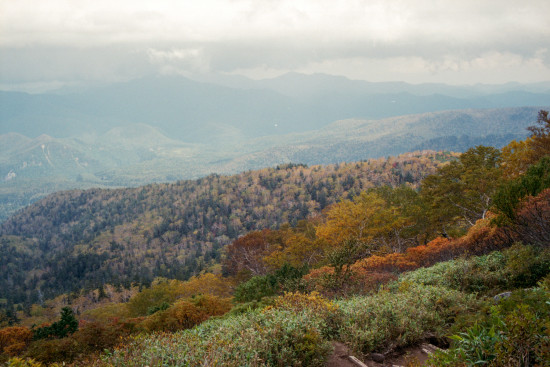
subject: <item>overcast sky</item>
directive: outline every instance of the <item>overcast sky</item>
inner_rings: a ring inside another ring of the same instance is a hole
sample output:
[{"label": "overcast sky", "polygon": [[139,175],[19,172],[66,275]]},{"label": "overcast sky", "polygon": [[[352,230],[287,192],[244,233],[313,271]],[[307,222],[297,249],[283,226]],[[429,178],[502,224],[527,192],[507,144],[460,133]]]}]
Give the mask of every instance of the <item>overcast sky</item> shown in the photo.
[{"label": "overcast sky", "polygon": [[39,89],[68,84],[121,80],[159,73],[176,73],[187,75],[194,73],[219,73],[240,74],[255,78],[273,77],[290,71],[333,74],[371,81],[441,82],[452,84],[463,84],[550,81],[550,1],[544,0],[287,0],[0,0],[0,85],[5,88]]}]

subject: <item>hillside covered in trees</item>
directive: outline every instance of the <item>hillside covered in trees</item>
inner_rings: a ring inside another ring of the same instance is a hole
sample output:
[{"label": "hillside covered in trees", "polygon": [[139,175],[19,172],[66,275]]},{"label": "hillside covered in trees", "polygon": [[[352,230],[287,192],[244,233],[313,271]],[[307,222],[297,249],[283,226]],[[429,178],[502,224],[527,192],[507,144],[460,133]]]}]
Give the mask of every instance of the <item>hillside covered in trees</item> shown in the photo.
[{"label": "hillside covered in trees", "polygon": [[[247,216],[238,218],[243,229],[208,264],[203,254],[187,281],[169,276],[139,283],[150,286],[141,289],[105,285],[30,306],[26,311],[22,302],[9,311],[21,320],[21,326],[8,326],[0,331],[1,357],[27,366],[37,362],[16,357],[33,358],[43,363],[65,362],[77,365],[116,366],[210,365],[217,366],[328,366],[336,340],[365,362],[382,361],[387,364],[446,366],[547,366],[550,359],[550,122],[547,111],[541,111],[528,139],[512,142],[501,150],[480,145],[456,157],[431,153],[327,167],[282,167],[229,177],[213,176],[197,184],[224,197],[217,180],[245,178],[270,192],[280,192],[282,212],[257,226],[247,227]],[[137,208],[116,218],[120,224],[108,227],[96,237],[90,237],[98,217],[85,199],[72,207],[79,197],[94,191],[57,194],[39,203],[51,211],[43,216],[32,206],[3,225],[5,247],[22,251],[34,245],[30,234],[58,224],[63,230],[79,223],[75,218],[95,218],[93,226],[78,226],[78,232],[65,231],[68,237],[50,237],[50,243],[63,251],[74,241],[74,251],[93,249],[98,256],[106,256],[110,243],[100,243],[105,235],[117,239],[129,218],[136,218],[131,224],[147,241],[140,248],[147,250],[170,232],[177,232],[177,220],[161,218],[152,226],[144,228]],[[301,191],[281,190],[283,177],[306,183],[314,172],[335,182],[324,203],[312,199],[312,210],[300,216],[300,207],[290,206],[289,201],[297,202]],[[407,177],[398,164],[408,160],[431,162],[432,174]],[[339,170],[352,171],[366,165],[365,171],[387,180],[357,181],[358,171],[349,186],[337,180]],[[429,355],[420,360],[404,354],[405,350],[429,343]],[[50,275],[51,267],[34,270],[38,284]],[[231,199],[249,196],[252,189],[243,183]],[[97,191],[108,208],[110,196],[129,191]],[[191,185],[184,181],[172,186],[150,186],[129,192],[139,195],[141,190]],[[176,196],[164,195],[166,202],[178,203]],[[62,195],[74,195],[72,200],[61,201]],[[75,328],[77,315],[81,323]]]},{"label": "hillside covered in trees", "polygon": [[147,285],[157,276],[184,280],[219,263],[222,248],[241,235],[253,230],[275,229],[284,224],[296,225],[299,221],[318,214],[328,206],[342,199],[352,199],[364,190],[381,185],[416,187],[420,180],[457,155],[452,153],[418,152],[392,158],[325,166],[287,165],[229,176],[211,175],[198,180],[182,181],[172,184],[155,184],[137,188],[110,190],[75,190],[54,194],[21,211],[0,226],[0,265],[3,270],[0,282],[0,298],[7,298],[9,303],[23,303],[29,307],[43,297],[50,298],[61,293],[96,288],[105,283],[128,287],[134,282]]},{"label": "hillside covered in trees", "polygon": [[[34,125],[45,117],[41,108],[40,117],[28,121],[36,133],[25,136],[8,129],[0,132],[0,221],[4,221],[18,210],[54,192],[72,189],[134,187],[157,183],[199,178],[214,173],[227,175],[295,162],[311,165],[351,162],[373,158],[392,156],[419,150],[441,150],[462,152],[475,145],[488,145],[500,148],[512,140],[526,138],[525,128],[536,118],[539,107],[517,107],[511,108],[450,110],[377,119],[368,118],[363,114],[339,115],[327,125],[316,126],[314,130],[284,133],[280,122],[258,137],[247,139],[233,129],[217,125],[207,129],[210,134],[220,134],[220,140],[211,136],[206,143],[178,140],[175,130],[182,128],[179,123],[166,129],[135,122],[141,119],[129,121],[120,126],[104,126],[101,131],[92,132],[81,126],[69,136]],[[0,113],[0,128],[22,126],[20,114],[4,126]],[[79,125],[76,121],[69,126],[63,126],[62,131],[66,132]],[[90,126],[96,128],[105,121],[101,119]],[[357,102],[363,109],[368,98]],[[190,126],[182,131],[189,139]],[[176,119],[181,120],[183,111],[178,111]],[[24,103],[25,109],[32,109],[30,105]],[[397,113],[395,103],[391,113]],[[154,119],[160,119],[160,110]],[[261,115],[273,116],[267,111]],[[322,103],[330,108],[332,103]],[[142,102],[133,102],[134,107]]]}]

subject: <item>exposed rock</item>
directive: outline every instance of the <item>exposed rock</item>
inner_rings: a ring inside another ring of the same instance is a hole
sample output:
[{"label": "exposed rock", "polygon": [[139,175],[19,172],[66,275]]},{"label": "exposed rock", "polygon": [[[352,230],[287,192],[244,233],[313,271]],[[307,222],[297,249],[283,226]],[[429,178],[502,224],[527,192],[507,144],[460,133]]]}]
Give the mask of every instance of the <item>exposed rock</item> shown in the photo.
[{"label": "exposed rock", "polygon": [[504,292],[499,294],[495,296],[494,297],[494,301],[498,303],[501,299],[510,297],[512,293],[508,291],[509,292]]}]

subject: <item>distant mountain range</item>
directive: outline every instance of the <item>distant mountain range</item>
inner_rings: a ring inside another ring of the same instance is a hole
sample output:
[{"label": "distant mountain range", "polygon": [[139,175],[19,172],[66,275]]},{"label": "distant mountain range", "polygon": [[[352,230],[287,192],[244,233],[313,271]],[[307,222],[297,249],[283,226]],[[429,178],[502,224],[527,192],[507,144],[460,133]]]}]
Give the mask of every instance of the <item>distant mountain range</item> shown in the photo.
[{"label": "distant mountain range", "polygon": [[304,75],[292,73],[270,80],[255,81],[241,78],[219,79],[218,84],[197,81],[182,77],[150,77],[68,93],[51,93],[34,95],[12,92],[1,92],[0,133],[16,132],[29,137],[36,137],[45,134],[56,137],[69,137],[90,133],[101,134],[116,126],[141,123],[156,127],[166,135],[190,143],[225,143],[231,145],[251,138],[319,129],[337,120],[348,119],[377,119],[394,116],[470,108],[496,108],[546,105],[550,99],[550,84],[487,86],[457,87],[434,84],[411,85],[404,83],[371,83],[324,75]]},{"label": "distant mountain range", "polygon": [[181,77],[153,77],[81,90],[33,95],[15,92],[0,92],[0,221],[19,208],[53,191],[73,188],[135,186],[149,183],[201,177],[212,172],[233,173],[285,163],[325,164],[394,155],[414,150],[439,149],[462,151],[479,144],[502,146],[511,140],[526,137],[526,127],[534,123],[538,111],[550,102],[550,84],[484,86],[458,87],[434,84],[411,85],[404,83],[371,83],[324,75],[289,74],[273,79],[257,81],[235,76],[213,79],[204,77],[193,80]]}]

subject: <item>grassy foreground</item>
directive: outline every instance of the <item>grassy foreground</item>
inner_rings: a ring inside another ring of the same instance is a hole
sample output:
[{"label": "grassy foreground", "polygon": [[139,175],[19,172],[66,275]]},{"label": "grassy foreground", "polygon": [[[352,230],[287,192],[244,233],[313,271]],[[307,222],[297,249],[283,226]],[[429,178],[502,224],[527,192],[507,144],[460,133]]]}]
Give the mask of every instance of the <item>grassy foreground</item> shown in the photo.
[{"label": "grassy foreground", "polygon": [[[192,329],[178,332],[136,336],[127,343],[103,355],[94,364],[101,366],[323,366],[331,352],[330,340],[342,340],[358,355],[367,355],[372,352],[386,352],[421,342],[428,336],[443,338],[453,333],[458,333],[450,350],[434,358],[431,365],[469,365],[491,363],[496,366],[517,365],[548,365],[550,354],[550,327],[549,258],[547,250],[518,245],[505,251],[468,259],[458,259],[408,273],[372,294],[331,301],[316,294],[289,293],[274,299],[271,306],[239,314],[231,314],[210,320]],[[511,297],[496,304],[492,296],[503,290],[514,290]]]}]

